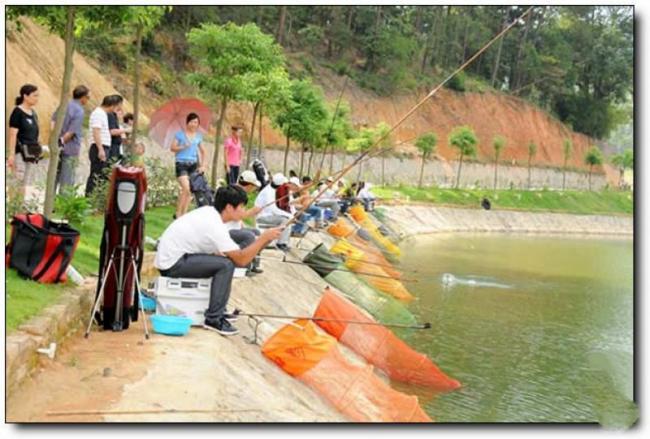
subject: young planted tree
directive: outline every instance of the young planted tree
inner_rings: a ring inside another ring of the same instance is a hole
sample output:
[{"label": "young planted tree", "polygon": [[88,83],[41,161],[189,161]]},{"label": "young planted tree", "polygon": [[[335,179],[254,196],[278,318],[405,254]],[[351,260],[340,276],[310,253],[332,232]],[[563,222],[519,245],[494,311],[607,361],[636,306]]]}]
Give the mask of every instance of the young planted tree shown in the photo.
[{"label": "young planted tree", "polygon": [[602,165],[603,161],[603,156],[601,151],[596,146],[592,146],[586,153],[584,158],[585,164],[589,165],[589,171],[588,180],[589,190],[590,192],[592,187],[591,182],[591,178],[593,166]]},{"label": "young planted tree", "polygon": [[536,154],[537,150],[537,145],[533,142],[531,141],[528,145],[528,188],[530,191],[531,187],[531,170],[532,162]]},{"label": "young planted tree", "polygon": [[572,152],[573,147],[570,139],[566,138],[563,143],[563,156],[564,160],[563,169],[563,177],[562,190],[564,191],[565,189],[566,175],[568,160],[570,159]]},{"label": "young planted tree", "polygon": [[126,8],[126,15],[124,20],[127,25],[127,29],[135,32],[135,48],[133,68],[133,82],[134,86],[133,95],[133,135],[135,136],[137,132],[139,118],[140,98],[140,71],[141,55],[142,39],[150,33],[160,22],[166,12],[171,11],[172,6],[130,6]]},{"label": "young planted tree", "polygon": [[224,119],[229,102],[245,100],[250,87],[246,80],[252,75],[267,73],[283,63],[283,55],[280,46],[274,43],[272,36],[263,33],[256,25],[251,23],[241,26],[230,22],[224,25],[204,24],[191,30],[187,36],[191,54],[199,68],[187,76],[189,82],[197,86],[203,93],[220,100],[219,118],[217,122],[214,154],[211,175],[211,184],[216,184],[218,170],[218,160]]},{"label": "young planted tree", "polygon": [[437,142],[437,138],[436,134],[431,132],[432,133],[427,133],[421,136],[416,140],[415,145],[420,151],[422,155],[422,160],[420,173],[418,187],[420,188],[422,187],[424,168],[425,163],[428,158],[435,150]]},{"label": "young planted tree", "polygon": [[460,187],[459,186],[460,181],[463,159],[466,156],[476,156],[476,147],[478,140],[473,130],[468,126],[458,126],[450,134],[448,140],[449,145],[458,149],[459,151],[459,163],[457,175],[456,188]]},{"label": "young planted tree", "polygon": [[496,136],[493,140],[493,147],[495,155],[495,159],[494,182],[494,189],[497,190],[498,174],[498,164],[500,155],[506,143],[505,139],[501,136]]},{"label": "young planted tree", "polygon": [[[77,37],[85,31],[90,30],[96,31],[105,26],[109,26],[118,22],[122,19],[125,11],[123,7],[107,6],[11,6],[7,8],[7,19],[17,21],[20,16],[27,16],[46,26],[49,30],[64,38],[64,68],[58,108],[63,108],[70,95],[70,87],[73,68],[73,57],[76,45]],[[59,159],[58,135],[61,131],[66,111],[58,111],[53,130],[50,133],[48,142],[50,154],[46,185],[46,191],[43,211],[45,216],[51,216],[54,207],[55,193],[55,183]]]},{"label": "young planted tree", "polygon": [[286,174],[291,140],[295,140],[304,145],[312,145],[316,143],[319,137],[325,134],[323,123],[327,116],[323,95],[310,81],[305,80],[291,81],[289,98],[284,107],[277,112],[272,120],[275,126],[281,129],[287,140],[284,157],[283,172]]},{"label": "young planted tree", "polygon": [[392,148],[392,141],[390,135],[390,126],[384,122],[380,122],[375,128],[375,138],[379,140],[379,144],[375,146],[381,149],[382,168],[381,171],[381,185],[383,186],[385,183],[385,160],[386,156]]},{"label": "young planted tree", "polygon": [[[366,151],[373,146],[376,140],[375,133],[373,129],[367,127],[363,127],[357,134],[357,135],[349,140],[347,146],[347,152],[354,153],[362,153]],[[358,165],[357,182],[361,179],[363,164],[364,166],[364,161],[361,161]]]},{"label": "young planted tree", "polygon": [[626,169],[632,169],[634,165],[633,149],[626,149],[623,153],[615,154],[611,159],[611,163],[619,169],[619,185],[621,188],[624,184],[624,174]]}]

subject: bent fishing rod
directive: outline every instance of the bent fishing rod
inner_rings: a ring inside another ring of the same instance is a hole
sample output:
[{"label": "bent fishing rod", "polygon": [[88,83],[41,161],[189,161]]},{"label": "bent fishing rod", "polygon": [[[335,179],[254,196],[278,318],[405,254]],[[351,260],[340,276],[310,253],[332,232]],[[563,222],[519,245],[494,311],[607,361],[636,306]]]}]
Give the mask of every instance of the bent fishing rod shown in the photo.
[{"label": "bent fishing rod", "polygon": [[[461,72],[514,26],[523,18],[530,13],[534,6],[531,6],[520,16],[514,20],[507,26],[505,27],[485,45],[460,66],[450,74],[402,117],[391,128],[372,144],[370,148],[363,152],[349,165],[344,168],[333,176],[333,181],[314,196],[313,200],[315,201],[319,198],[335,183],[339,180],[357,165],[366,157],[370,155],[372,150],[395,131],[400,125],[416,111],[429,99],[433,96],[449,81],[456,75]],[[294,214],[294,216],[283,226],[285,227],[294,223],[307,209],[304,208]],[[378,152],[374,151],[375,155]]]}]

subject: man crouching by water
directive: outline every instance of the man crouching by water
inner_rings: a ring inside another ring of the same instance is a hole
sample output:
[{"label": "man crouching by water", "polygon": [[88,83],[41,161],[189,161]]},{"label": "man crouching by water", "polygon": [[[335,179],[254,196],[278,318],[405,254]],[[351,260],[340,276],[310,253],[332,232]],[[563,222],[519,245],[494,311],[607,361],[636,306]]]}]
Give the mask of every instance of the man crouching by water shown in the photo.
[{"label": "man crouching by water", "polygon": [[282,228],[273,228],[265,230],[258,238],[245,248],[240,248],[231,238],[225,223],[241,220],[246,211],[247,193],[240,187],[236,186],[220,187],[215,197],[214,206],[206,206],[198,208],[178,218],[168,227],[160,238],[154,264],[163,276],[175,278],[183,277],[192,278],[212,278],[209,307],[205,313],[204,327],[226,336],[237,334],[238,330],[229,322],[236,320],[236,316],[226,312],[226,307],[231,291],[231,285],[235,267],[246,267],[267,244],[280,236]]}]

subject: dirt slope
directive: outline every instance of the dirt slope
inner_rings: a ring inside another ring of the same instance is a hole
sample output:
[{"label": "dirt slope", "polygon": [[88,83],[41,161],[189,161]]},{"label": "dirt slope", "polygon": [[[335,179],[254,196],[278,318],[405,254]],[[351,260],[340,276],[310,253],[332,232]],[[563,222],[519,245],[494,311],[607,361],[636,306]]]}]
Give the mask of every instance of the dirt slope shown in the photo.
[{"label": "dirt slope", "polygon": [[[538,145],[538,151],[534,161],[535,165],[563,166],[562,144],[565,137],[570,136],[575,147],[569,165],[585,169],[583,158],[586,151],[595,141],[586,136],[574,132],[542,110],[514,97],[492,93],[459,93],[443,89],[430,99],[397,130],[394,137],[396,142],[402,142],[401,150],[415,153],[414,139],[423,132],[432,131],[438,135],[438,156],[447,160],[457,158],[456,152],[448,146],[447,136],[456,125],[470,125],[479,137],[478,156],[479,161],[489,162],[493,154],[492,140],[497,134],[505,137],[507,143],[502,155],[503,160],[519,165],[527,163],[527,145],[532,141]],[[12,32],[7,40],[7,68],[6,99],[7,119],[19,86],[26,82],[32,82],[40,86],[41,98],[37,109],[43,121],[49,118],[56,105],[62,75],[63,41],[29,20],[25,20],[23,33]],[[349,82],[343,98],[351,105],[353,122],[357,128],[366,124],[372,126],[381,121],[394,125],[423,95],[412,94],[380,97],[359,88]],[[115,86],[124,91],[132,89],[124,72],[102,75],[93,64],[76,53],[72,86],[83,83],[91,86],[93,97],[91,108],[106,94],[117,93]],[[322,86],[329,101],[336,102],[344,80],[329,70],[317,68],[314,81]],[[252,110],[250,104],[232,104],[227,114],[226,124],[243,124],[248,132]],[[149,116],[160,103],[160,98],[143,87],[142,105],[145,125]],[[263,137],[266,145],[285,145],[284,136],[273,128],[265,118]],[[42,140],[46,140],[49,127],[42,123]],[[155,75],[155,69],[144,68],[145,76]],[[217,107],[216,103],[209,102],[210,106]],[[131,109],[128,101],[125,108]]]}]

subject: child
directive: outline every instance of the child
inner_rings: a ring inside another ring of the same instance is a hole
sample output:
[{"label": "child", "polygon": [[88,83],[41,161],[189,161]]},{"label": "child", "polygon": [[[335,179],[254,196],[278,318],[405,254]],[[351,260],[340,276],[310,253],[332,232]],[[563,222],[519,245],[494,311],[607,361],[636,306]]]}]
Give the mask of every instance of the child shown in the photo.
[{"label": "child", "polygon": [[145,146],[143,142],[139,141],[133,145],[132,150],[130,161],[131,166],[143,168],[145,167],[144,157],[145,151]]}]

